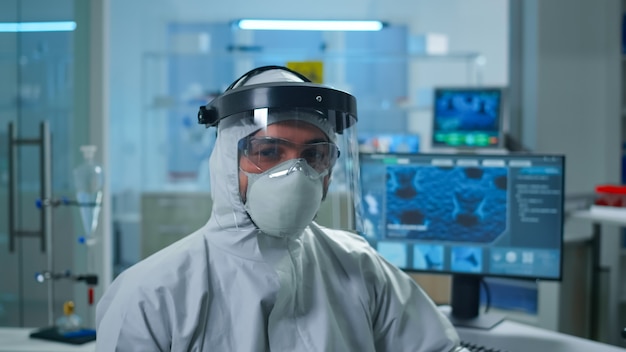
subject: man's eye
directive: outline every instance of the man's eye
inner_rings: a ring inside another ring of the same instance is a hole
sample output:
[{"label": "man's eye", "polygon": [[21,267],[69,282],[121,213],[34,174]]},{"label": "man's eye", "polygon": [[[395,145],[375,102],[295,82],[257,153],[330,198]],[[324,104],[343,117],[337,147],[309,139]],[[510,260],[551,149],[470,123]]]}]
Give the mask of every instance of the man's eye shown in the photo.
[{"label": "man's eye", "polygon": [[310,149],[305,149],[302,153],[303,158],[316,160],[324,158],[326,153],[324,153],[324,151],[317,148],[308,148]]},{"label": "man's eye", "polygon": [[255,147],[252,151],[251,155],[260,160],[264,160],[268,161],[275,160],[279,159],[283,153],[281,147],[275,144],[264,144]]},{"label": "man's eye", "polygon": [[276,157],[280,154],[279,153],[277,148],[267,147],[259,150],[257,153],[260,157],[267,158],[271,158]]}]

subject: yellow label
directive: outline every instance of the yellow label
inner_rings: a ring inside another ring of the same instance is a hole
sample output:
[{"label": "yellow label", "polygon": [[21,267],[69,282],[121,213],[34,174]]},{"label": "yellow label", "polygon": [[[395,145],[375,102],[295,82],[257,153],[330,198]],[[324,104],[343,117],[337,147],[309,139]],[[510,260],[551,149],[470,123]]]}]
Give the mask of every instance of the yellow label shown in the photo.
[{"label": "yellow label", "polygon": [[63,308],[64,312],[64,315],[70,315],[74,313],[75,306],[73,301],[66,301],[64,304]]},{"label": "yellow label", "polygon": [[305,76],[310,79],[313,83],[317,83],[319,84],[323,83],[323,62],[319,61],[299,61],[295,62],[287,62],[286,67],[299,73]]}]

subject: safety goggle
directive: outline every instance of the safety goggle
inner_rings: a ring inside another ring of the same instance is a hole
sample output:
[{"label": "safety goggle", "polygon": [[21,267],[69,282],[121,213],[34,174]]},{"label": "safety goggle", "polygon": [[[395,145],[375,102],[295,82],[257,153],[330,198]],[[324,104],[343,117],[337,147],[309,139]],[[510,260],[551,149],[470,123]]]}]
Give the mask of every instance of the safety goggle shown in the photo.
[{"label": "safety goggle", "polygon": [[333,142],[319,142],[307,144],[297,144],[285,139],[265,136],[261,137],[252,136],[241,139],[238,144],[239,153],[251,162],[257,168],[259,172],[264,172],[285,161],[298,158],[304,159],[310,166],[318,172],[322,172],[329,169],[333,166],[340,154],[338,147]]}]

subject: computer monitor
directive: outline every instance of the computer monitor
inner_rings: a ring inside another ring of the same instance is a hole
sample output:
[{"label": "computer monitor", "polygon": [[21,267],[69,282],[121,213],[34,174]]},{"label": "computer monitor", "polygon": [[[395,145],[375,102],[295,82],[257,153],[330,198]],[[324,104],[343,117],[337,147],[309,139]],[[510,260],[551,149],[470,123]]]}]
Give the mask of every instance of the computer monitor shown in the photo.
[{"label": "computer monitor", "polygon": [[501,318],[493,315],[479,314],[480,298],[480,284],[483,277],[501,277],[534,280],[561,280],[564,192],[564,157],[559,155],[515,154],[430,154],[362,153],[360,158],[363,235],[386,260],[404,270],[414,272],[452,274],[451,319],[455,325],[488,328],[496,324]]},{"label": "computer monitor", "polygon": [[503,113],[504,99],[504,89],[495,87],[460,87],[450,88],[440,87],[434,89],[434,94],[432,128],[432,148],[479,149],[504,149]]},{"label": "computer monitor", "polygon": [[359,132],[358,135],[359,151],[364,152],[376,152],[411,153],[415,153],[419,151],[420,141],[419,135],[406,133],[393,133]]}]

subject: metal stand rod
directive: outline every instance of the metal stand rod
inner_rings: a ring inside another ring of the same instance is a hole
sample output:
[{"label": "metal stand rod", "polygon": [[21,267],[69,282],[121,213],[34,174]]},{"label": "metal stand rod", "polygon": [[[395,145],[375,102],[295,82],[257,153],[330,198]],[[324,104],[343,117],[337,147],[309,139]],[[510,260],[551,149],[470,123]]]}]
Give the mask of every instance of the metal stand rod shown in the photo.
[{"label": "metal stand rod", "polygon": [[[51,179],[51,143],[48,122],[42,122],[40,126],[40,136],[41,142],[40,146],[41,164],[41,195],[43,199],[51,199],[52,195],[51,188],[52,188]],[[42,251],[47,250],[47,268],[50,272],[54,270],[54,253],[52,239],[52,207],[43,207],[41,214],[42,235],[45,239],[42,242]],[[51,327],[54,323],[54,286],[51,280],[47,285],[48,311],[48,323]]]},{"label": "metal stand rod", "polygon": [[8,144],[9,142],[8,164],[9,170],[8,175],[9,179],[8,206],[9,240],[9,252],[12,253],[15,251],[15,239],[17,231],[16,226],[16,219],[19,214],[20,207],[19,200],[16,196],[17,190],[17,169],[15,166],[17,158],[17,149],[14,142],[17,138],[13,123],[8,123]]},{"label": "metal stand rod", "polygon": [[592,227],[592,235],[591,244],[592,258],[591,279],[590,277],[591,285],[591,290],[590,294],[591,308],[589,311],[590,319],[589,317],[590,338],[594,340],[598,341],[600,336],[598,329],[599,322],[600,300],[600,291],[602,269],[600,260],[601,250],[600,244],[601,228],[601,224],[593,222]]}]

